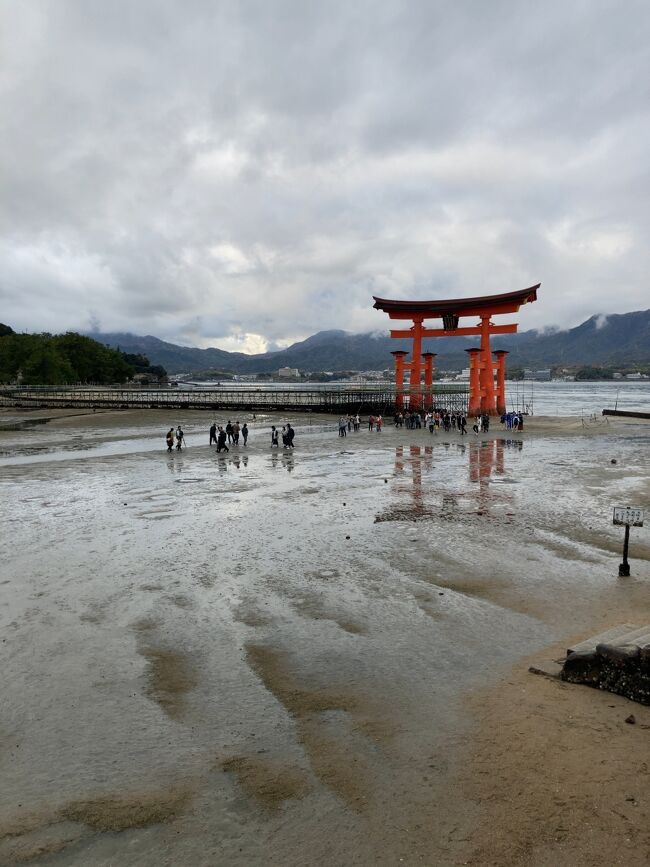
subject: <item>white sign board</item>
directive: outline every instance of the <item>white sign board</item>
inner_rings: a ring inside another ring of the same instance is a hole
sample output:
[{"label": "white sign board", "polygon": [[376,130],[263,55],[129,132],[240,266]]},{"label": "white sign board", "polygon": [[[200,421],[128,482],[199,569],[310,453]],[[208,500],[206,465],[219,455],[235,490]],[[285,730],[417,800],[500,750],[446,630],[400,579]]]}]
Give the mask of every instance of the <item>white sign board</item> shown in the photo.
[{"label": "white sign board", "polygon": [[640,508],[626,507],[614,507],[613,516],[613,524],[618,525],[643,526],[644,510]]}]

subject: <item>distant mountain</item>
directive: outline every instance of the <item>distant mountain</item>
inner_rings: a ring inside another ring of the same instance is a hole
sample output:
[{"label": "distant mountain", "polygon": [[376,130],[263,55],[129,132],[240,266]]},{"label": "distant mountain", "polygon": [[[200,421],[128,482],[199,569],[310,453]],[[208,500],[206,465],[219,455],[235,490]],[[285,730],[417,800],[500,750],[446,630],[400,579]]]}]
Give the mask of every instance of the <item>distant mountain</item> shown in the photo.
[{"label": "distant mountain", "polygon": [[[255,355],[228,352],[216,348],[200,349],[175,345],[151,336],[140,337],[127,333],[93,333],[89,335],[100,342],[129,353],[144,353],[152,364],[161,364],[171,373],[188,373],[210,369],[236,373],[270,373],[283,366],[294,367],[304,371],[380,370],[394,366],[390,352],[400,348],[408,350],[410,341],[392,340],[388,335],[352,334],[337,329],[320,332],[283,350]],[[493,348],[509,350],[508,363],[510,367],[545,367],[557,365],[619,365],[650,362],[650,310],[622,314],[594,315],[577,327],[568,330],[528,331],[493,339]],[[478,339],[451,337],[440,340],[424,340],[424,350],[439,353],[436,360],[438,369],[460,369],[467,366],[466,348],[478,345]]]},{"label": "distant mountain", "polygon": [[201,349],[168,343],[153,336],[139,336],[129,333],[108,333],[92,332],[87,335],[99,342],[127,353],[140,353],[146,355],[152,364],[160,364],[170,373],[190,372],[208,369],[229,370],[235,371],[238,362],[244,363],[252,357],[243,353],[233,353],[215,348]]}]

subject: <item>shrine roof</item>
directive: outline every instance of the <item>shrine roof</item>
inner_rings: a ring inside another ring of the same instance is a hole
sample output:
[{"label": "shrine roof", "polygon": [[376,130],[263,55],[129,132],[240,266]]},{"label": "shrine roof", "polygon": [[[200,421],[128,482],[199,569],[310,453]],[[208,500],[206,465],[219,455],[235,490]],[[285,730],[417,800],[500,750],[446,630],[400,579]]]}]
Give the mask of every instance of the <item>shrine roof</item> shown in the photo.
[{"label": "shrine roof", "polygon": [[516,312],[522,304],[537,301],[537,291],[542,283],[525,289],[496,295],[440,300],[418,300],[410,301],[383,299],[374,296],[374,308],[390,314],[396,314],[402,317],[412,314],[433,318],[448,315],[476,315],[482,313],[505,313]]}]

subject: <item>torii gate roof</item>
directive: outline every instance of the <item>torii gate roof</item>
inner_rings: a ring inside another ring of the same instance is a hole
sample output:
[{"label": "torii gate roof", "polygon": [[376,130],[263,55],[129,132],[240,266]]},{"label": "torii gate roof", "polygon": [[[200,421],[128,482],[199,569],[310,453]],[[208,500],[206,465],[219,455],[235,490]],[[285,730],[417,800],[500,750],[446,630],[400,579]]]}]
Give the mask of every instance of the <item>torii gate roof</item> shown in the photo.
[{"label": "torii gate roof", "polygon": [[442,300],[417,301],[409,301],[382,299],[374,296],[374,308],[381,310],[389,314],[391,318],[408,318],[412,315],[421,316],[425,318],[439,318],[447,316],[465,316],[493,314],[503,314],[517,312],[522,304],[537,301],[537,289],[542,285],[540,283],[526,289],[495,295]]}]

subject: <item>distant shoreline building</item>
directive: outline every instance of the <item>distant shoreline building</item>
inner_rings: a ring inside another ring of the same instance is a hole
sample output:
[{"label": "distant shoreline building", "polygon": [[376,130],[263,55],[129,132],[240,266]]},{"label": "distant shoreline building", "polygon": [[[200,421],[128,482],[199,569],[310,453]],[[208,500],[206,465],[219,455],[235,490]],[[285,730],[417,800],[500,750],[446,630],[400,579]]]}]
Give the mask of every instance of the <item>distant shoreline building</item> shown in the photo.
[{"label": "distant shoreline building", "polygon": [[546,369],[534,370],[526,368],[524,371],[524,377],[526,380],[545,381],[551,381],[551,369]]},{"label": "distant shoreline building", "polygon": [[298,377],[300,374],[297,368],[283,367],[278,369],[277,376],[280,378],[291,378]]}]

